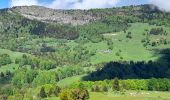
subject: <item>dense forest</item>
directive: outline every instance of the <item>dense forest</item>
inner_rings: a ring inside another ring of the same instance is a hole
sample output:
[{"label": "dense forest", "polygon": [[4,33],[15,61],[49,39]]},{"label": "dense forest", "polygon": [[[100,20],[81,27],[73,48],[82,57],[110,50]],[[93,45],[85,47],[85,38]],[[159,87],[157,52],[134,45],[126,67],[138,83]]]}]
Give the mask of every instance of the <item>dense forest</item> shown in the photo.
[{"label": "dense forest", "polygon": [[[55,99],[66,100],[87,100],[93,98],[94,93],[105,93],[109,93],[123,96],[130,91],[137,91],[137,93],[141,91],[166,91],[169,96],[170,88],[170,13],[161,11],[156,6],[150,5],[141,5],[137,6],[130,6],[102,9],[78,10],[51,10],[47,8],[43,8],[34,6],[26,7],[17,7],[0,10],[0,89],[0,100],[34,100],[47,99],[51,100]],[[60,18],[54,21],[49,19],[47,20],[42,20],[38,19],[41,13],[35,15],[31,13],[32,9],[37,9],[37,11],[44,9],[45,10],[51,11],[52,16],[63,14],[69,16],[69,19],[65,19]],[[34,16],[35,20],[23,15],[26,14],[20,11],[27,9],[29,16]]]}]

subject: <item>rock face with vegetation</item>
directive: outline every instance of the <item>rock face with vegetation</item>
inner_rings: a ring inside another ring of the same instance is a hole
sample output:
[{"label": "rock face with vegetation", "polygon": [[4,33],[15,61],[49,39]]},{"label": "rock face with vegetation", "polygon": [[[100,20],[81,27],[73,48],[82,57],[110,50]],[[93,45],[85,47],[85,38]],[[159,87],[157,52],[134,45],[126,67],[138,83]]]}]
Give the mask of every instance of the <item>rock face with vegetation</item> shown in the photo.
[{"label": "rock face with vegetation", "polygon": [[86,10],[56,10],[43,7],[39,6],[23,6],[21,7],[15,7],[9,10],[12,12],[16,12],[19,13],[24,16],[30,19],[34,19],[45,22],[51,22],[63,24],[64,24],[81,25],[86,24],[92,21],[94,21],[100,18],[97,18],[99,17],[93,16],[91,12]]},{"label": "rock face with vegetation", "polygon": [[137,96],[148,99],[157,99],[157,97],[164,99],[169,99],[169,92],[151,92],[154,91],[170,91],[170,13],[161,11],[152,5],[140,5],[138,6],[130,6],[114,8],[82,10],[56,10],[38,6],[25,6],[9,8],[0,10],[0,99],[4,100],[8,99],[11,100],[36,99],[34,100],[45,99],[78,100],[95,100],[101,98],[102,100],[107,99],[121,99],[128,95],[130,100],[133,99],[138,99]]}]

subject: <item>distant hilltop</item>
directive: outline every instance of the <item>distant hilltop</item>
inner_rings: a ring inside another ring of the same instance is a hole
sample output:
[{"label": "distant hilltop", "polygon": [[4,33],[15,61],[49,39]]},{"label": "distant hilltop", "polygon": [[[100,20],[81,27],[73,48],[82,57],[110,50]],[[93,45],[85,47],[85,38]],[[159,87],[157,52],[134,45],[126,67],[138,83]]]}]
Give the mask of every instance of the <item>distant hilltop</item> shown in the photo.
[{"label": "distant hilltop", "polygon": [[114,15],[120,14],[118,15],[135,14],[140,14],[144,12],[150,11],[154,11],[156,8],[156,6],[150,5],[141,5],[137,6],[129,6],[113,8],[98,9],[82,10],[76,9],[78,10],[70,10],[54,9],[48,8],[41,6],[19,6],[8,9],[9,12],[14,13],[18,13],[25,17],[30,19],[33,20],[33,19],[36,20],[44,22],[48,22],[64,24],[81,25],[87,24],[87,23],[96,21],[97,20],[102,19],[108,16]]}]

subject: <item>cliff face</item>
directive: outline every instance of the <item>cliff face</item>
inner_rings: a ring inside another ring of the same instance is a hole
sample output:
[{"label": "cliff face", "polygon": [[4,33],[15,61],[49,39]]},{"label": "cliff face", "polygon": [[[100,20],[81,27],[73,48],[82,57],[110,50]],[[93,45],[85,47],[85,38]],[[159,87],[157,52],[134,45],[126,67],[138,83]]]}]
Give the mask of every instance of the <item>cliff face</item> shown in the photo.
[{"label": "cliff face", "polygon": [[45,22],[51,22],[63,24],[69,24],[71,23],[73,25],[81,25],[91,22],[89,21],[94,21],[100,18],[97,17],[92,15],[90,11],[86,10],[56,10],[52,9],[39,6],[22,6],[20,7],[13,7],[10,11],[19,13],[24,16],[30,19],[33,19]]}]

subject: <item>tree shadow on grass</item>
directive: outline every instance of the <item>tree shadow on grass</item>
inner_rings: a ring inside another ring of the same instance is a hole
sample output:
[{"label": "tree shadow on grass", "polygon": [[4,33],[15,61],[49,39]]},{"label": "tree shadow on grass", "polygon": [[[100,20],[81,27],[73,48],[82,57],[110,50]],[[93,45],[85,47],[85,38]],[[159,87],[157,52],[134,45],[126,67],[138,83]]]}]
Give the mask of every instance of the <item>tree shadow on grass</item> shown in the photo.
[{"label": "tree shadow on grass", "polygon": [[159,53],[161,56],[155,61],[150,61],[146,62],[142,61],[136,62],[132,61],[126,62],[113,62],[113,61],[106,64],[105,64],[103,68],[91,73],[83,78],[83,80],[88,81],[95,81],[108,79],[112,79],[116,77],[118,77],[120,79],[141,79],[158,78],[170,78],[170,49],[164,49],[162,50],[155,50],[155,53]]}]

